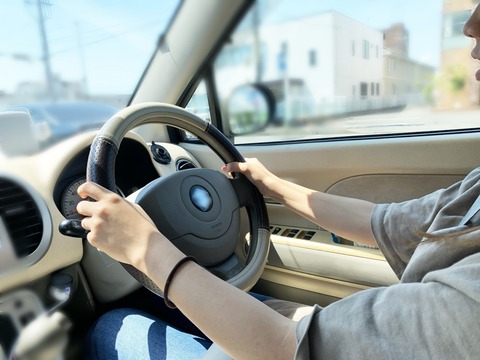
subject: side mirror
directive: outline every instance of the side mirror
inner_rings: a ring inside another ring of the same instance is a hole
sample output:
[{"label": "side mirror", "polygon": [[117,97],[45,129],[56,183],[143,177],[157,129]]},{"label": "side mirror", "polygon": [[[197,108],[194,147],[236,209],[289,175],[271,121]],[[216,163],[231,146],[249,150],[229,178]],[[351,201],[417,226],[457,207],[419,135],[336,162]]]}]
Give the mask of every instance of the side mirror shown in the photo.
[{"label": "side mirror", "polygon": [[230,134],[235,136],[248,134],[259,131],[266,127],[273,117],[275,104],[273,97],[269,89],[261,85],[244,85],[234,89],[226,104],[226,112]]}]

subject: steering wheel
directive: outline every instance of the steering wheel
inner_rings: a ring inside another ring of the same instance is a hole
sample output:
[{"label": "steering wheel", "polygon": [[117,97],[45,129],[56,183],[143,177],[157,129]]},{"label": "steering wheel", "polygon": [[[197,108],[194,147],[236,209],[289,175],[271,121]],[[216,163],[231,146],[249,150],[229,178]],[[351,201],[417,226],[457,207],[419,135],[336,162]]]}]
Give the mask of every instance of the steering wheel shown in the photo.
[{"label": "steering wheel", "polygon": [[[268,218],[264,200],[257,188],[241,174],[234,174],[230,179],[219,171],[204,169],[189,169],[158,178],[140,190],[135,200],[147,213],[161,232],[184,253],[195,257],[200,264],[220,278],[245,291],[250,290],[260,277],[266,262],[270,243],[270,235]],[[221,159],[224,163],[245,161],[243,157],[229,140],[214,126],[180,107],[161,103],[143,103],[130,106],[120,111],[108,120],[94,139],[89,154],[87,170],[87,180],[97,183],[112,191],[116,191],[115,176],[115,160],[122,140],[128,131],[140,125],[151,123],[159,123],[185,130],[195,135],[209,146]],[[149,278],[129,264],[121,264],[134,278],[151,291],[163,297],[162,291]],[[249,217],[250,232],[248,242],[240,234],[240,209],[244,207]],[[239,255],[245,252],[246,256]]]}]

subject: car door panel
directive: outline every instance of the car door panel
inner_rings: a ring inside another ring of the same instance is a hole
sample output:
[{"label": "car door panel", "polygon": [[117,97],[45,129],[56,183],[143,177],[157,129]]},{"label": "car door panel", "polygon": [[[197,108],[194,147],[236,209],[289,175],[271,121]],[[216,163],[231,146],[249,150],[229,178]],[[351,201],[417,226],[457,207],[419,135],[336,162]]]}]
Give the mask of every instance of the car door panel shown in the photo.
[{"label": "car door panel", "polygon": [[[337,141],[323,141],[303,143],[238,146],[244,157],[256,157],[269,169],[280,177],[317,190],[339,195],[360,198],[377,203],[402,201],[421,196],[459,181],[476,165],[475,155],[480,149],[480,137],[476,133],[368,139],[356,139]],[[279,229],[272,237],[272,246],[266,270],[256,289],[262,292],[286,298],[325,304],[366,288],[393,284],[398,280],[379,250],[359,247],[346,239],[339,239],[271,199],[266,199],[272,233]],[[188,148],[203,166],[218,169],[221,163],[213,159],[202,146],[187,144]],[[301,237],[308,232],[314,232],[312,238],[306,240]]]},{"label": "car door panel", "polygon": [[464,176],[454,175],[445,175],[399,174],[393,175],[389,174],[370,175],[358,176],[342,180],[331,186],[327,191],[328,193],[364,199],[375,203],[386,202],[397,202],[417,198],[430,193],[440,188],[446,187],[462,179]]}]

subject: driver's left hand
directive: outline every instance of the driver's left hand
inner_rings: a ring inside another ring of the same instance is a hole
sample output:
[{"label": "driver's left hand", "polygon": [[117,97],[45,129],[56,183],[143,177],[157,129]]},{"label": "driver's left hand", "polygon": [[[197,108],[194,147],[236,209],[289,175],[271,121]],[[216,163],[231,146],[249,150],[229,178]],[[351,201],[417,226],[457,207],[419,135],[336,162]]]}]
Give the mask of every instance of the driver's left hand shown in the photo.
[{"label": "driver's left hand", "polygon": [[139,205],[131,203],[113,192],[93,182],[86,182],[79,187],[78,194],[84,199],[90,198],[96,201],[81,201],[77,207],[77,211],[84,216],[82,227],[89,231],[87,239],[91,245],[106,253],[116,260],[139,268],[148,256],[160,235],[162,236],[149,217]]}]

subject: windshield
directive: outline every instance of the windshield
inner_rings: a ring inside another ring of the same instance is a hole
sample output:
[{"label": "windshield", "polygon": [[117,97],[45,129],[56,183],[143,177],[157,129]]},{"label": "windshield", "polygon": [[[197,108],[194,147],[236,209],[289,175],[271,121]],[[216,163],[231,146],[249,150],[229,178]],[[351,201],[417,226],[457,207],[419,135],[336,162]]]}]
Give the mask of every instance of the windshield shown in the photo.
[{"label": "windshield", "polygon": [[2,2],[1,9],[0,36],[1,40],[0,57],[0,121],[8,121],[11,111],[22,111],[31,116],[34,136],[39,139],[43,148],[82,130],[97,128],[119,109],[127,104],[153,53],[158,39],[168,24],[180,0],[164,0],[160,1],[146,0],[123,2],[107,0],[66,1],[50,0],[23,1]]}]

